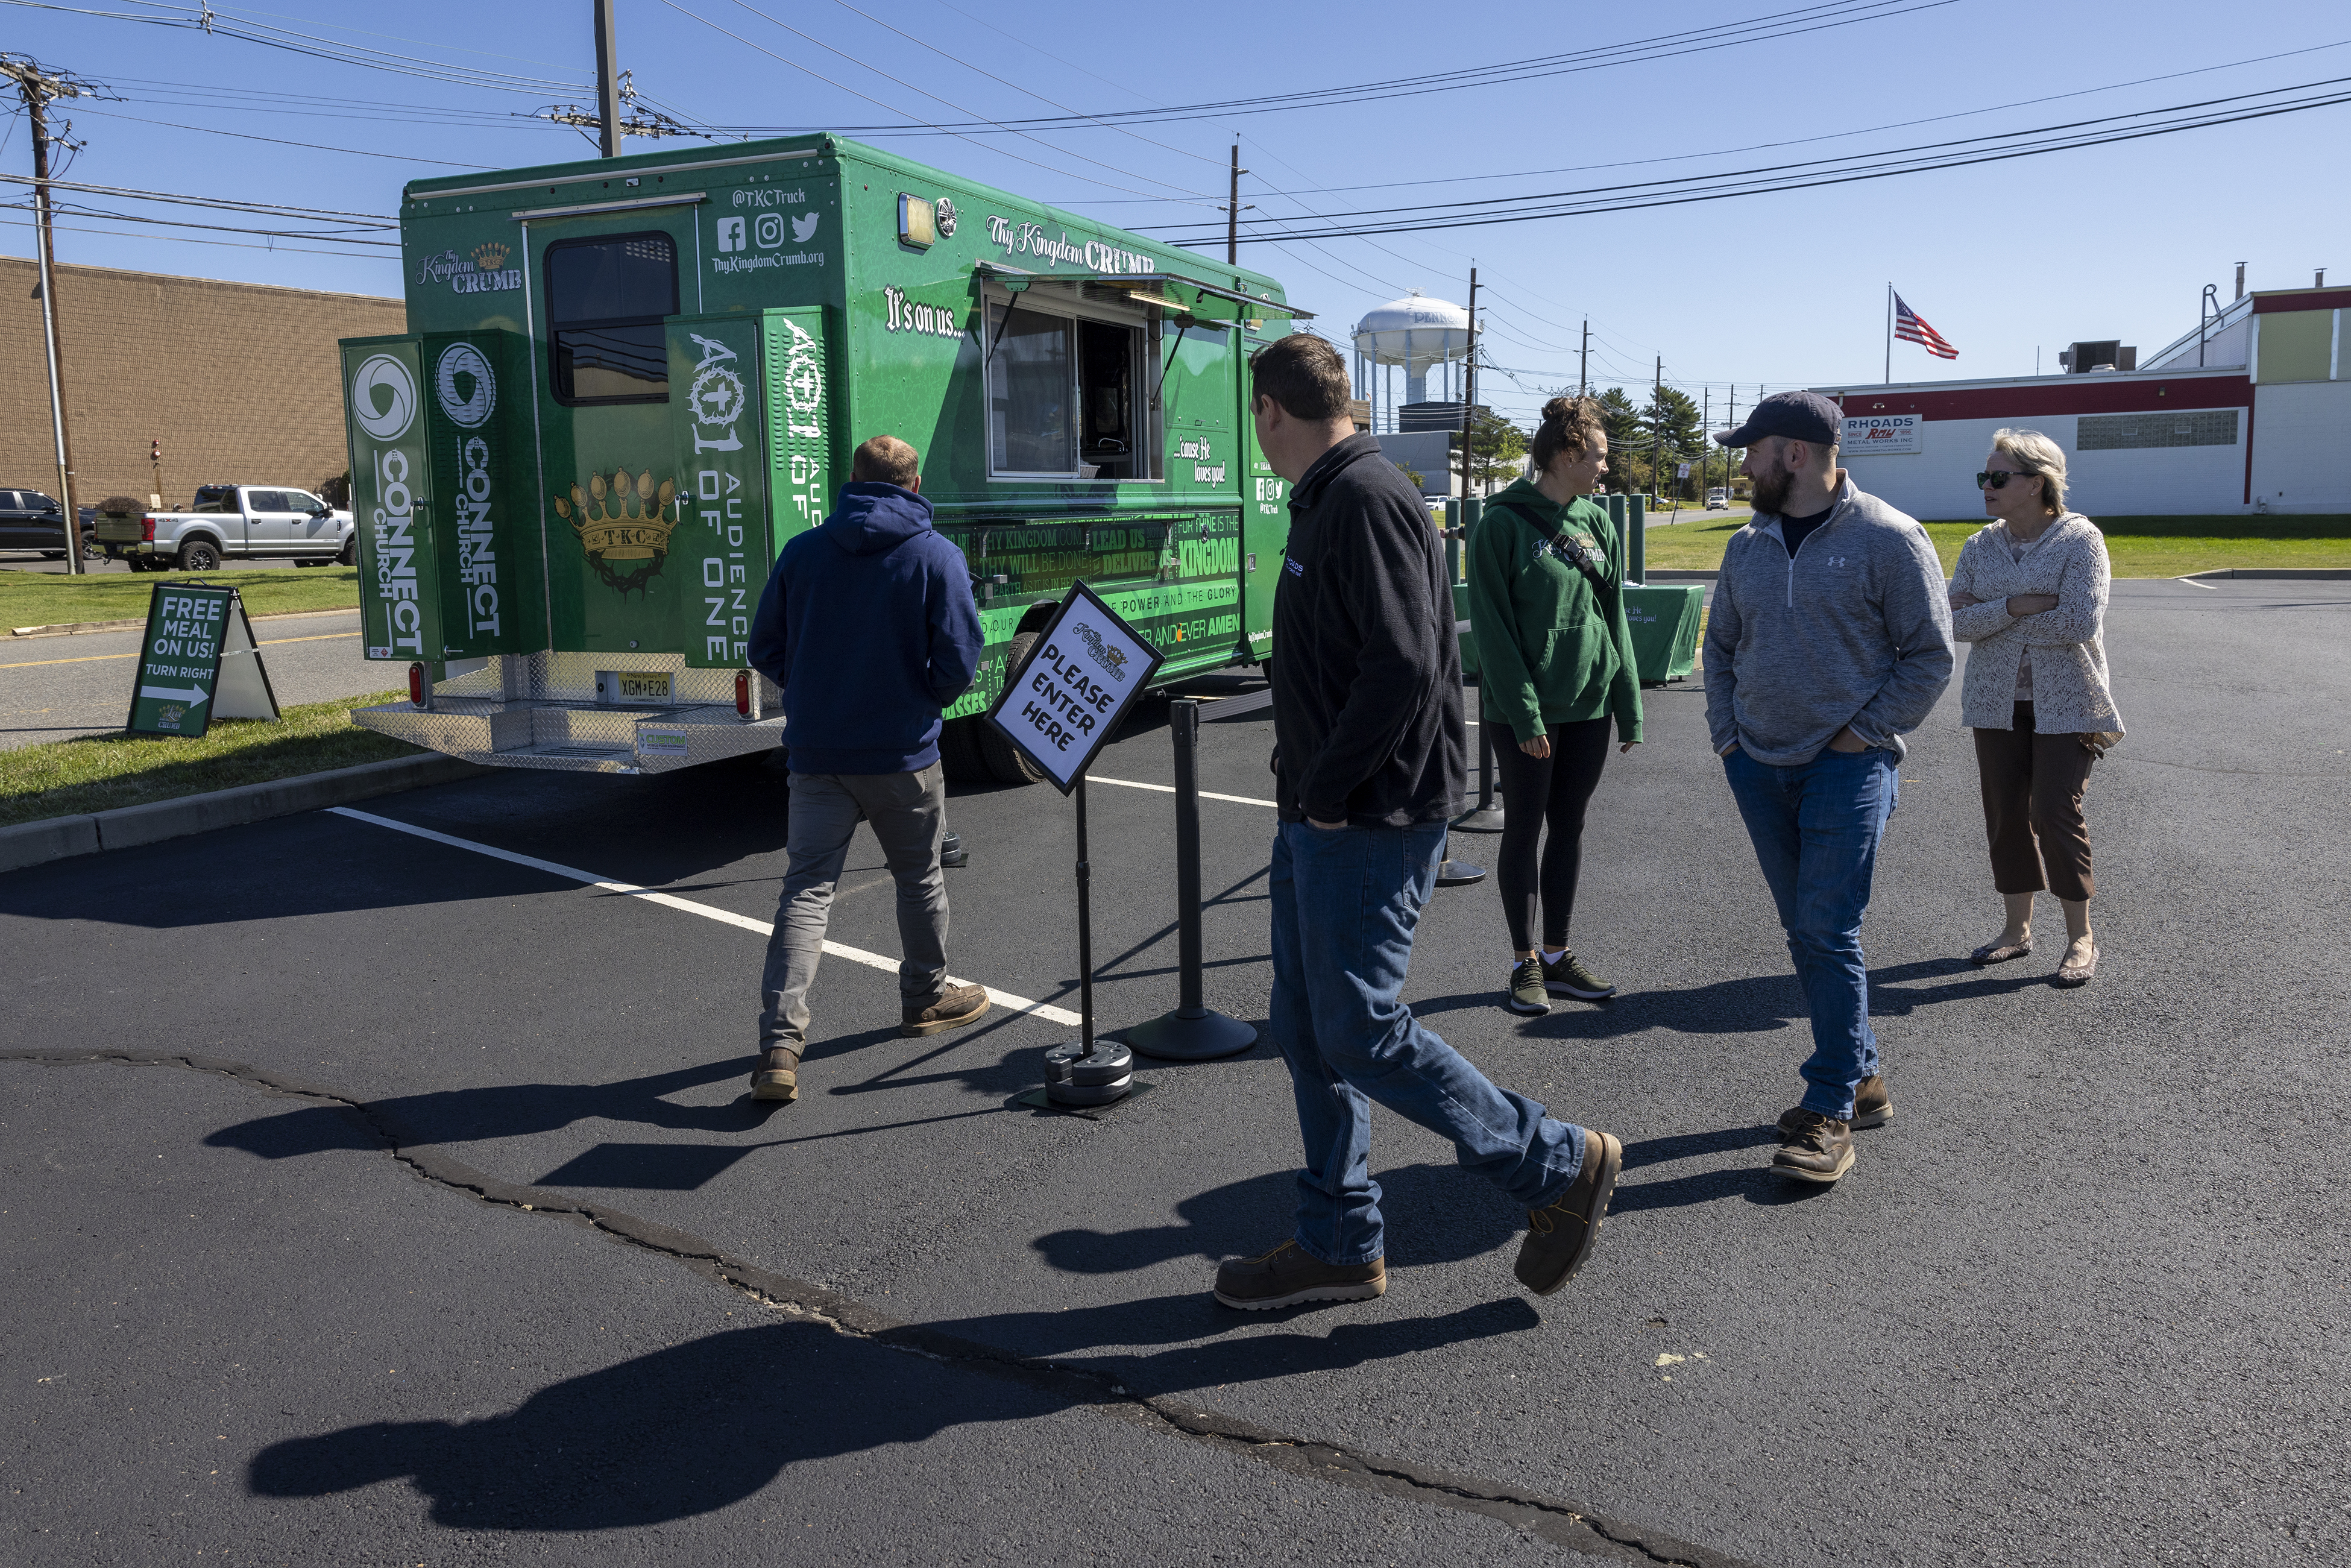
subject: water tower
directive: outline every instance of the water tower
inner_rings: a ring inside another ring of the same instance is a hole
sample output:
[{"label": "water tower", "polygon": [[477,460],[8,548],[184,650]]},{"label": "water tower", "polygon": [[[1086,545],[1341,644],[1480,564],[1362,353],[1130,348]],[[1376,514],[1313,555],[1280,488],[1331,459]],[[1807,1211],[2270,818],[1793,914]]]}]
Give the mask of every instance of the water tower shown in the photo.
[{"label": "water tower", "polygon": [[[1446,396],[1437,401],[1452,405],[1450,420],[1437,427],[1460,429],[1460,392],[1450,367],[1467,361],[1470,347],[1468,313],[1459,305],[1424,296],[1416,288],[1405,297],[1372,309],[1358,323],[1353,339],[1358,358],[1357,381],[1374,407],[1374,428],[1401,429],[1391,378],[1379,375],[1379,366],[1402,366],[1405,375],[1405,405],[1427,404],[1429,371],[1439,371]],[[1383,422],[1379,411],[1384,405],[1390,416]]]}]

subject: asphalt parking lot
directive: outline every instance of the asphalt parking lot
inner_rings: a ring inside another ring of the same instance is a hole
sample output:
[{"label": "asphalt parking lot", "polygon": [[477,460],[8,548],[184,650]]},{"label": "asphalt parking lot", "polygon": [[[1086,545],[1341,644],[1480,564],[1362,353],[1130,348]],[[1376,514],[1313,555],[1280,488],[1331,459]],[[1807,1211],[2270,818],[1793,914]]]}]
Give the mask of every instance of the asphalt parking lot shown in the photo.
[{"label": "asphalt parking lot", "polygon": [[[2342,1477],[2351,1270],[2336,1194],[2351,1173],[2345,965],[2351,585],[2134,581],[2116,585],[2108,648],[2129,737],[2092,779],[2102,973],[2078,993],[2048,987],[2060,944],[1988,973],[1962,958],[1998,926],[1957,683],[1914,740],[1865,936],[1896,1113],[1834,1189],[1793,1192],[1761,1168],[1806,1047],[1800,996],[1688,687],[1648,694],[1650,744],[1611,763],[1592,813],[1575,943],[1625,994],[1526,1021],[1499,1007],[1507,947],[1491,884],[1441,892],[1424,922],[1407,999],[1495,1078],[1625,1140],[1627,1170],[1594,1262],[1562,1295],[1534,1301],[1509,1278],[1520,1216],[1453,1169],[1446,1146],[1380,1113],[1374,1161],[1389,1197],[1391,1290],[1380,1301],[1243,1318],[1207,1298],[1214,1260],[1281,1239],[1297,1145],[1285,1072],[1268,1045],[1223,1062],[1144,1067],[1152,1092],[1098,1120],[1012,1107],[1069,1028],[1006,1009],[956,1035],[900,1040],[890,973],[829,960],[798,1104],[768,1112],[746,1099],[761,936],[783,869],[784,792],[754,763],[636,780],[512,773],[0,877],[11,1048],[0,1055],[10,1366],[0,1552],[19,1563],[467,1561],[1577,1562],[1811,1564],[2311,1563],[2351,1551]],[[951,876],[954,972],[1061,1009],[1075,1006],[1069,809],[1045,789],[962,790],[951,808],[974,862]],[[1263,1021],[1269,719],[1261,710],[1204,726],[1203,802],[1208,1004]],[[1106,782],[1091,789],[1102,1027],[1135,1023],[1176,1004],[1169,797]],[[862,834],[831,932],[846,947],[894,954],[888,880]],[[1148,723],[1106,750],[1096,775],[1144,785],[1172,779],[1165,729]]]}]

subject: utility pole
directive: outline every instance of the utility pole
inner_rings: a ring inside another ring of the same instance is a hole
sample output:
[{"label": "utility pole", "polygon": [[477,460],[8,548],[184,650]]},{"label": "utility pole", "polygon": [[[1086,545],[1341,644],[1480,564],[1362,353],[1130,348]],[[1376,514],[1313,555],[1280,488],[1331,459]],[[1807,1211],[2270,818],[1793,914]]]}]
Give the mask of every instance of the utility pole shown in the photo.
[{"label": "utility pole", "polygon": [[613,10],[615,0],[594,0],[594,7],[599,95],[600,157],[616,158],[622,153],[622,138],[615,24]]},{"label": "utility pole", "polygon": [[1663,410],[1662,402],[1662,355],[1656,358],[1651,414],[1653,426],[1653,450],[1651,494],[1654,499],[1660,488],[1661,479]]},{"label": "utility pole", "polygon": [[49,156],[52,141],[65,141],[50,132],[47,111],[50,99],[100,95],[97,87],[62,72],[47,69],[26,55],[0,55],[0,76],[14,81],[26,106],[32,131],[36,242],[53,425],[68,574],[79,575],[84,571],[73,463],[62,383],[62,360],[56,300]]},{"label": "utility pole", "polygon": [[1705,500],[1705,493],[1708,487],[1707,481],[1710,476],[1711,455],[1708,448],[1711,446],[1710,433],[1710,386],[1702,387],[1701,449],[1699,454],[1700,501],[1703,507]]},{"label": "utility pole", "polygon": [[1228,265],[1237,265],[1238,241],[1238,213],[1245,208],[1238,202],[1238,180],[1241,175],[1250,172],[1238,164],[1238,142],[1237,138],[1230,151],[1229,194],[1228,207]]},{"label": "utility pole", "polygon": [[1477,308],[1478,269],[1474,264],[1470,272],[1468,313],[1468,354],[1464,382],[1463,450],[1464,497],[1468,496],[1476,466],[1474,442],[1476,432]]},{"label": "utility pole", "polygon": [[1588,395],[1589,381],[1588,377],[1589,322],[1587,317],[1583,322],[1583,335],[1580,354],[1579,382],[1579,397]]}]

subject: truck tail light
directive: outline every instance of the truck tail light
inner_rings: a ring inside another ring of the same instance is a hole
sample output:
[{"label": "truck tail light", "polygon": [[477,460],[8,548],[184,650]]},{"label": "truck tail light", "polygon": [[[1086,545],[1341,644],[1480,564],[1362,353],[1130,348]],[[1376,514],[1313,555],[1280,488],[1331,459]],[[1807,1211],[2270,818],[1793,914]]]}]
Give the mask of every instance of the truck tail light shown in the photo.
[{"label": "truck tail light", "polygon": [[412,663],[408,674],[409,696],[413,706],[420,709],[426,706],[424,668],[422,663]]},{"label": "truck tail light", "polygon": [[142,542],[153,542],[155,537],[156,524],[155,518],[151,515],[142,517],[142,526],[141,538]]},{"label": "truck tail light", "polygon": [[747,719],[750,716],[752,709],[752,673],[747,670],[738,670],[735,679],[736,705],[738,716]]}]

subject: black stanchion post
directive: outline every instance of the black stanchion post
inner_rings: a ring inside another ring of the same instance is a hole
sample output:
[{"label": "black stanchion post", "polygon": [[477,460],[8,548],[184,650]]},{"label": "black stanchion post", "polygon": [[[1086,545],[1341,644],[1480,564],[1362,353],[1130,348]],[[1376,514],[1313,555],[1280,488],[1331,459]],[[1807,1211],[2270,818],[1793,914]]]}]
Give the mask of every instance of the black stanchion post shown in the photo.
[{"label": "black stanchion post", "polygon": [[1252,1047],[1258,1035],[1254,1028],[1205,1006],[1202,976],[1204,955],[1197,777],[1198,702],[1179,698],[1171,705],[1170,722],[1176,774],[1179,973],[1179,1008],[1123,1032],[1126,1043],[1140,1055],[1171,1061],[1205,1061],[1239,1053]]},{"label": "black stanchion post", "polygon": [[[1468,832],[1498,833],[1503,830],[1504,806],[1496,800],[1492,744],[1487,726],[1481,721],[1479,726],[1479,793],[1475,807],[1452,821],[1452,828]],[[1461,503],[1464,539],[1473,535],[1482,518],[1483,502],[1471,498]]]},{"label": "black stanchion post", "polygon": [[1132,1052],[1115,1041],[1095,1042],[1092,990],[1091,915],[1085,779],[1081,773],[1072,789],[1077,855],[1075,865],[1079,928],[1081,1040],[1075,1044],[1050,1048],[1046,1053],[1046,1097],[1056,1105],[1084,1107],[1110,1104],[1124,1097],[1132,1091]]}]

